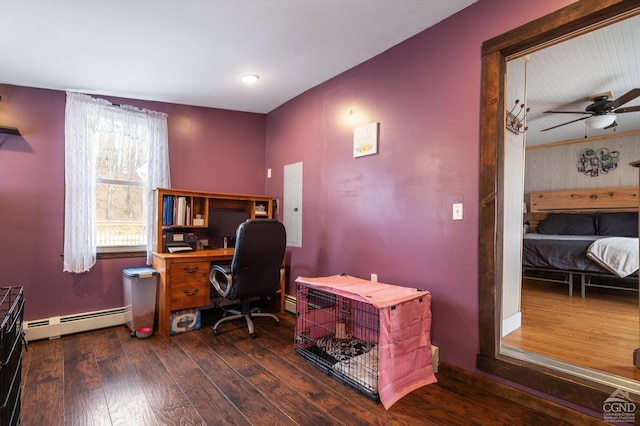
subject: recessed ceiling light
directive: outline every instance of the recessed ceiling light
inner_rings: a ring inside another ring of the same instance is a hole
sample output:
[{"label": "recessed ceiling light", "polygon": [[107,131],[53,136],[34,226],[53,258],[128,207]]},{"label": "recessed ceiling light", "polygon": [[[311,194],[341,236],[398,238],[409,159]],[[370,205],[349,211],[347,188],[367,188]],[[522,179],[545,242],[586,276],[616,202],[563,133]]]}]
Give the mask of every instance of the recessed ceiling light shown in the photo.
[{"label": "recessed ceiling light", "polygon": [[249,84],[253,84],[257,82],[260,78],[261,77],[257,74],[250,73],[246,74],[239,75],[239,79],[244,83]]}]

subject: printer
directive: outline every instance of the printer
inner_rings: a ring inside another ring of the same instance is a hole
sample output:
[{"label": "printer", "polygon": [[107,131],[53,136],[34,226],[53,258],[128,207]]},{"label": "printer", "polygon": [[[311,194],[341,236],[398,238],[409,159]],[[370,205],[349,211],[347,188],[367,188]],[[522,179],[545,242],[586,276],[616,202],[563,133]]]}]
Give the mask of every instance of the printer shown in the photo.
[{"label": "printer", "polygon": [[196,233],[194,232],[175,230],[163,230],[162,235],[162,251],[172,253],[196,250],[198,238]]}]

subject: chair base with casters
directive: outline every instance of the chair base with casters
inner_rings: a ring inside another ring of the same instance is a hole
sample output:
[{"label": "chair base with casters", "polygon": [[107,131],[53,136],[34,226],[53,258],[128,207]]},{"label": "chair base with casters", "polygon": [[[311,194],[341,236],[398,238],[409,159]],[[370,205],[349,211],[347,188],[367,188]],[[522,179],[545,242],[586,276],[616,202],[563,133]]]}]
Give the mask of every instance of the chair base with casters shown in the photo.
[{"label": "chair base with casters", "polygon": [[235,310],[228,310],[226,311],[234,315],[226,316],[217,321],[213,328],[213,334],[217,336],[220,334],[218,327],[221,323],[244,318],[248,327],[250,338],[256,338],[257,336],[252,319],[254,317],[269,317],[275,320],[275,326],[279,326],[279,319],[275,314],[259,312],[259,308],[255,308],[251,309],[249,299],[243,299],[241,311]]},{"label": "chair base with casters", "polygon": [[[254,317],[269,317],[275,320],[275,326],[279,326],[279,319],[275,314],[269,313],[264,313],[260,312],[259,308],[250,308],[250,298],[240,299],[241,303],[241,310],[230,309],[225,312],[233,314],[224,317],[217,321],[213,327],[213,334],[217,336],[220,332],[217,327],[223,323],[244,318],[247,324],[250,337],[255,339],[257,336],[252,319]],[[213,265],[211,269],[209,278],[211,284],[219,295],[226,298],[233,286],[233,280],[231,271],[227,265]]]}]

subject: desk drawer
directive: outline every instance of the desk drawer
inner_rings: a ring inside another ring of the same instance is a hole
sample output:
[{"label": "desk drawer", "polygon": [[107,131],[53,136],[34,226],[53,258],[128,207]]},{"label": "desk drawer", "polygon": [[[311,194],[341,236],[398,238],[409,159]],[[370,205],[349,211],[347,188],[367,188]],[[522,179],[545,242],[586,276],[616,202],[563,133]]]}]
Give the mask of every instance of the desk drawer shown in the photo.
[{"label": "desk drawer", "polygon": [[177,262],[172,265],[170,276],[170,311],[202,306],[209,304],[210,289],[209,276],[210,262]]},{"label": "desk drawer", "polygon": [[193,261],[191,262],[173,262],[171,266],[170,279],[172,287],[177,284],[178,285],[196,282],[205,281],[209,284],[209,276],[210,262],[204,261]]},{"label": "desk drawer", "polygon": [[208,281],[204,282],[185,283],[180,285],[172,285],[171,290],[171,294],[170,311],[185,309],[207,305],[210,303],[210,285]]}]

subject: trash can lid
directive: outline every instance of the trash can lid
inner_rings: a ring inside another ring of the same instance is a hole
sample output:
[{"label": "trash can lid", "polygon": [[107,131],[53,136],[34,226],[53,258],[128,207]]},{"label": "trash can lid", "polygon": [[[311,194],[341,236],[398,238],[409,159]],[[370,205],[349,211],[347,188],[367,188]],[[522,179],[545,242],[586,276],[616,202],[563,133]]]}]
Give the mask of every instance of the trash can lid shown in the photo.
[{"label": "trash can lid", "polygon": [[137,277],[144,276],[157,275],[158,273],[159,272],[154,269],[149,267],[140,267],[136,268],[127,268],[122,270],[124,276],[125,275],[131,277]]}]

